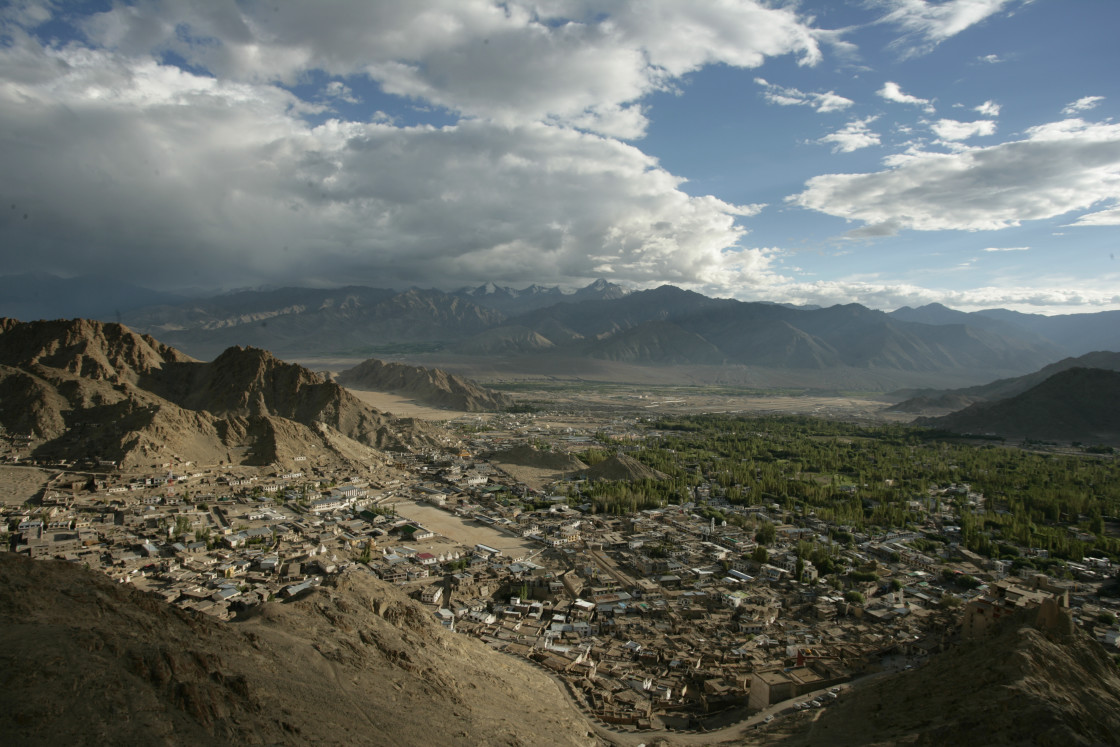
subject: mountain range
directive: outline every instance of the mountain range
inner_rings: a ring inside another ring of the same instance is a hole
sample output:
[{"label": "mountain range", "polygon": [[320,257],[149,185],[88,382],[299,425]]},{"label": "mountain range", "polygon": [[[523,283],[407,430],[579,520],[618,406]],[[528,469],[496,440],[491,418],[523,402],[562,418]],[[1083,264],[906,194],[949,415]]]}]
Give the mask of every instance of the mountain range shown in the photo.
[{"label": "mountain range", "polygon": [[124,466],[159,464],[173,459],[192,462],[265,465],[301,456],[323,460],[361,461],[374,449],[424,447],[446,439],[447,435],[420,421],[393,419],[361,402],[343,387],[303,367],[281,361],[265,350],[233,346],[210,362],[199,362],[171,347],[117,324],[85,320],[25,322],[0,318],[0,425],[12,433],[32,435],[41,442],[33,455],[58,459],[96,459],[114,461]]},{"label": "mountain range", "polygon": [[[965,314],[937,304],[885,313],[854,304],[817,308],[711,298],[671,286],[632,292],[602,280],[572,293],[536,286],[518,290],[492,284],[450,292],[416,289],[403,291],[355,286],[332,289],[289,288],[235,293],[132,309],[119,314],[128,325],[205,360],[234,345],[263,347],[287,358],[339,357],[360,360],[374,355],[455,369],[455,363],[498,359],[509,373],[548,370],[558,376],[618,366],[666,367],[687,366],[705,370],[692,378],[714,382],[752,379],[742,372],[798,372],[797,380],[819,388],[897,389],[903,387],[972,384],[1025,374],[1064,358],[1099,350],[1120,350],[1120,311],[1046,317],[998,309]],[[775,384],[787,378],[774,373],[761,379]]]}]

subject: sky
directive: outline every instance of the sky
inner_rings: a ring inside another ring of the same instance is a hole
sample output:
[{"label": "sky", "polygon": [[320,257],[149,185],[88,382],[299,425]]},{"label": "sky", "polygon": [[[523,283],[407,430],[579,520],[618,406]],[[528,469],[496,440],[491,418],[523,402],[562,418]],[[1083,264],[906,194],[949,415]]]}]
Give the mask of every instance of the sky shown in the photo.
[{"label": "sky", "polygon": [[0,9],[0,273],[109,274],[138,285],[164,290],[343,285],[453,289],[485,283],[579,287],[601,278],[635,289],[671,284],[717,297],[822,305],[854,302],[885,310],[937,302],[963,311],[999,307],[1046,314],[1120,310],[1120,43],[1120,3],[1115,0],[507,0],[193,1],[52,2],[16,0]]}]

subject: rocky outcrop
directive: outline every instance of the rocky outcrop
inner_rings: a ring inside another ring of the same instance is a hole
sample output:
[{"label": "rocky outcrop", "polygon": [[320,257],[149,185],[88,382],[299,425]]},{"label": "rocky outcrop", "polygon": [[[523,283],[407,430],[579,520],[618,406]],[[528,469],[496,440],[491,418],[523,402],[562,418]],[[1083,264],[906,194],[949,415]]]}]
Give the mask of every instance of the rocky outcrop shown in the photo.
[{"label": "rocky outcrop", "polygon": [[266,350],[232,347],[210,363],[199,362],[123,326],[82,320],[24,323],[4,319],[0,328],[0,424],[11,432],[32,435],[41,442],[34,455],[41,457],[110,459],[127,466],[166,461],[168,455],[197,463],[269,464],[287,455],[318,453],[351,460],[365,456],[370,448],[411,450],[446,442],[448,436],[423,423],[397,420],[364,404],[344,388],[303,367],[281,361]]}]

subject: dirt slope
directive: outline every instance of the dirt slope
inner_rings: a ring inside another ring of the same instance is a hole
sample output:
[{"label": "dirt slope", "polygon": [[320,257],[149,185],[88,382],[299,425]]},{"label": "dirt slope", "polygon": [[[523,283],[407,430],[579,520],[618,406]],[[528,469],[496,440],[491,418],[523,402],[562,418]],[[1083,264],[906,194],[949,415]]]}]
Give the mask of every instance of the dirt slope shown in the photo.
[{"label": "dirt slope", "polygon": [[648,479],[653,480],[659,480],[668,479],[668,475],[645,465],[621,452],[588,469],[587,474],[588,479],[616,481],[621,480],[636,481]]},{"label": "dirt slope", "polygon": [[1038,745],[1049,747],[1120,744],[1120,673],[1101,646],[1075,627],[1064,611],[1041,624],[1037,610],[1029,610],[1009,620],[998,634],[962,644],[936,656],[917,669],[855,687],[832,706],[820,712],[807,711],[775,722],[777,730],[786,731],[786,739],[768,743],[791,747],[815,745],[910,745],[936,747],[946,745]]},{"label": "dirt slope", "polygon": [[442,629],[427,610],[366,573],[342,576],[290,603],[270,603],[248,620],[225,624],[171,607],[155,597],[118,584],[78,566],[54,561],[32,561],[2,552],[0,562],[0,702],[0,726],[7,744],[179,744],[592,745],[585,724],[547,676],[472,639]]}]

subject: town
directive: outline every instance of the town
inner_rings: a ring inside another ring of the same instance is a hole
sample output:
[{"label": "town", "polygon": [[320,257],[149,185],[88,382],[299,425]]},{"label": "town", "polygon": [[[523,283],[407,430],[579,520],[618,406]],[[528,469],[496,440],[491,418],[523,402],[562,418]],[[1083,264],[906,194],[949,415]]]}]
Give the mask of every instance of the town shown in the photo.
[{"label": "town", "polygon": [[[163,461],[142,473],[123,473],[110,461],[35,465],[30,438],[4,433],[3,467],[5,490],[3,550],[81,563],[187,609],[225,620],[255,606],[292,598],[334,573],[370,573],[407,591],[446,627],[547,668],[589,716],[620,729],[713,729],[744,720],[764,723],[789,711],[826,707],[856,678],[915,667],[959,636],[979,636],[991,621],[1017,608],[1055,604],[1072,609],[1077,622],[1115,654],[1120,602],[1110,584],[1119,567],[1105,554],[1047,563],[1017,563],[971,551],[962,537],[962,510],[984,508],[987,497],[964,481],[928,485],[907,504],[908,521],[888,530],[857,527],[802,503],[760,493],[757,501],[741,499],[744,489],[700,468],[693,484],[655,506],[608,512],[596,499],[589,468],[552,480],[523,480],[522,472],[504,468],[500,455],[511,450],[632,460],[657,435],[656,424],[640,417],[591,418],[557,427],[542,416],[522,413],[468,417],[447,424],[461,433],[463,446],[423,453],[371,452],[367,464],[339,466],[311,453],[265,468]],[[1045,559],[1048,551],[1024,545],[1013,552]],[[841,485],[837,491],[857,494],[862,486]]]}]

